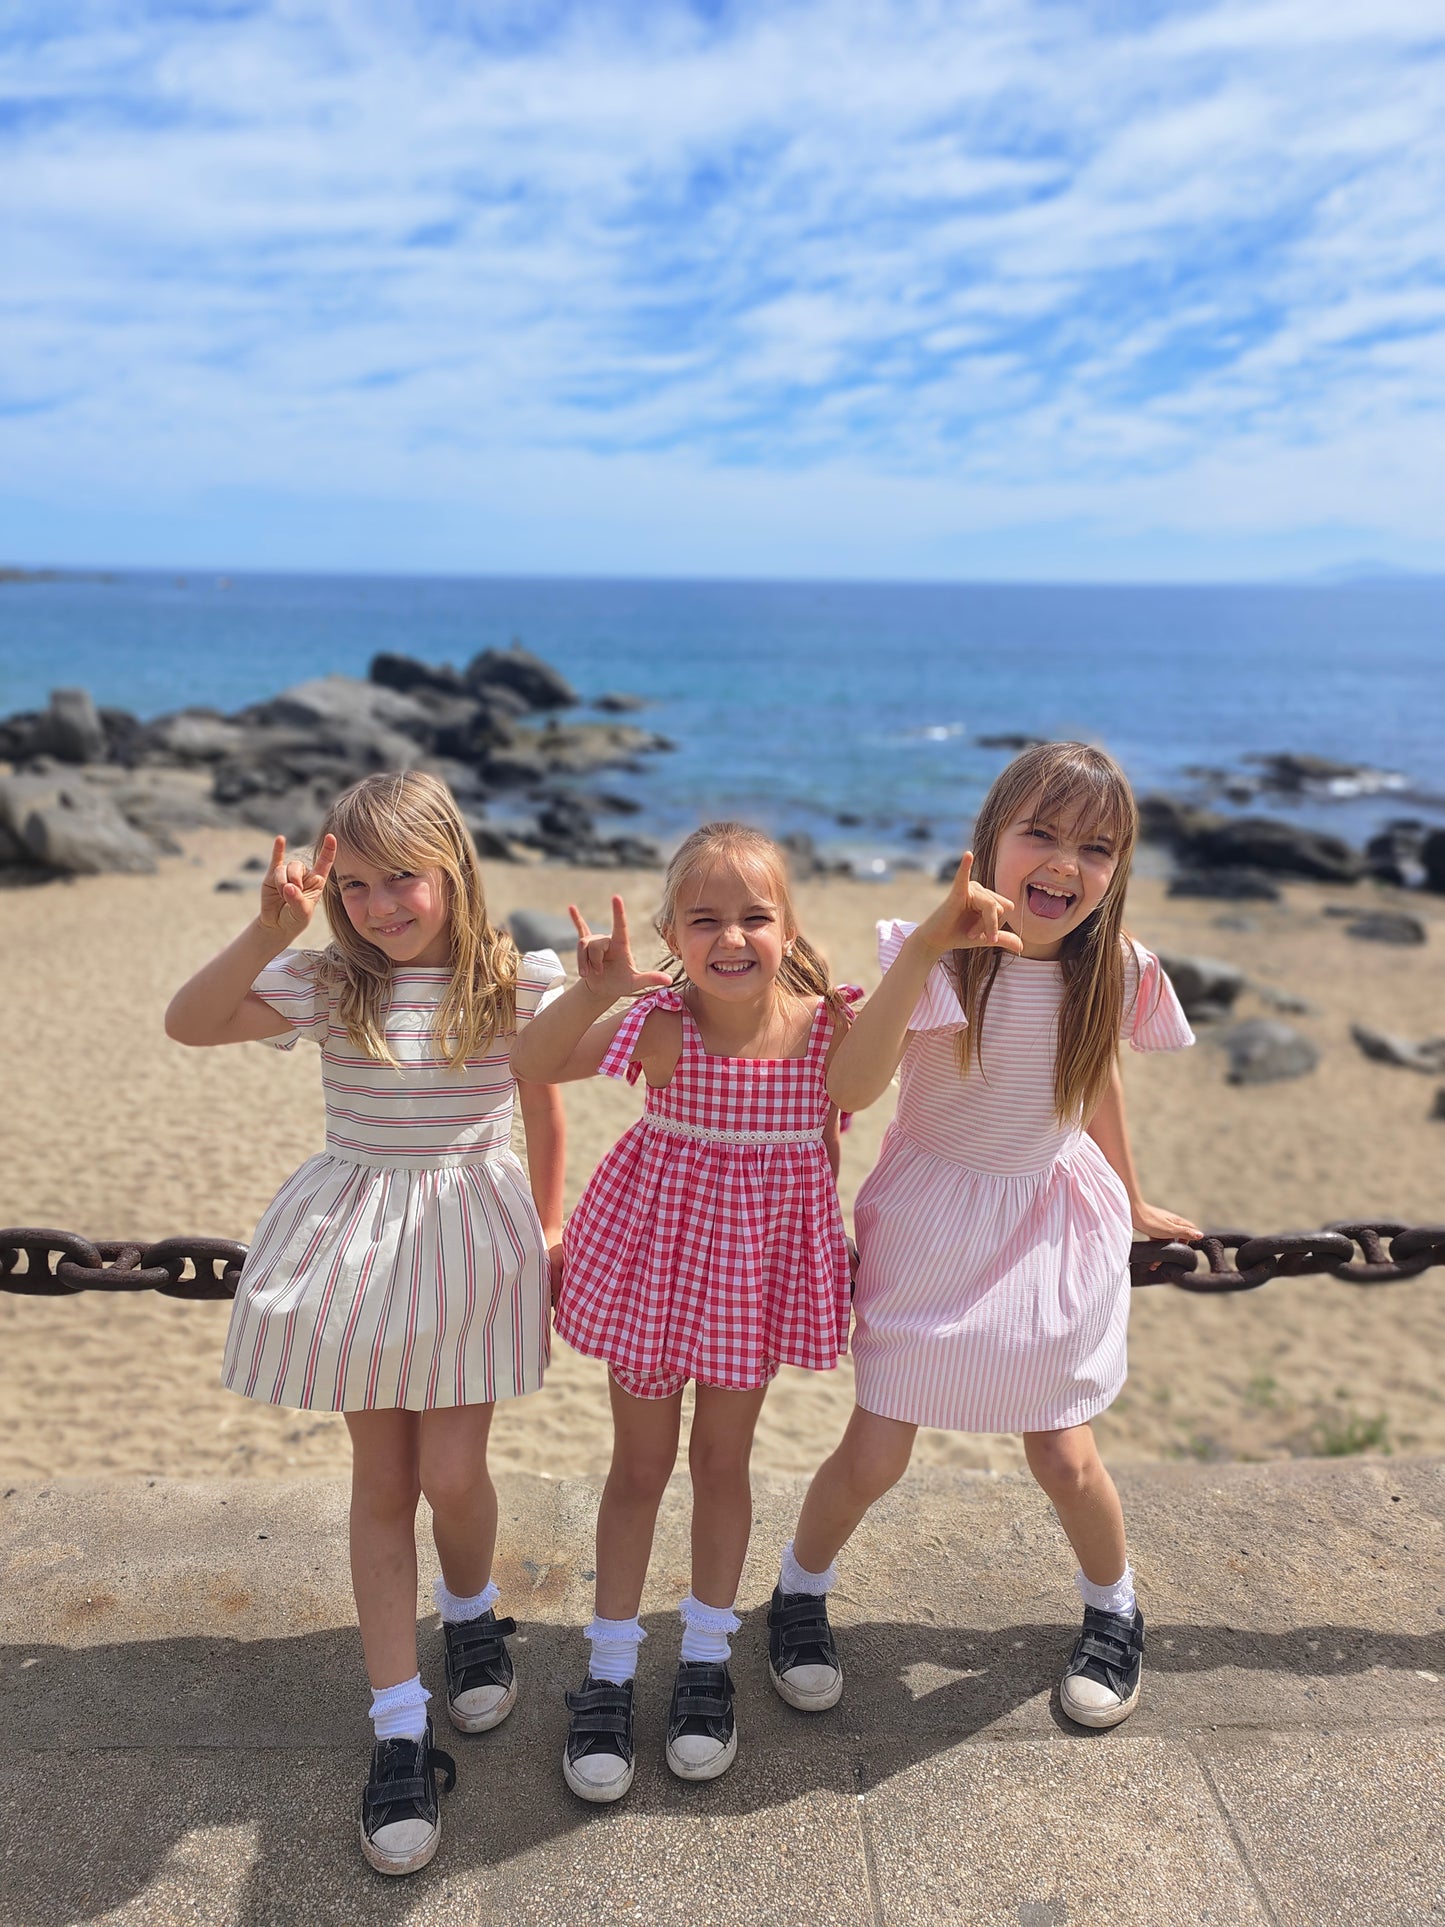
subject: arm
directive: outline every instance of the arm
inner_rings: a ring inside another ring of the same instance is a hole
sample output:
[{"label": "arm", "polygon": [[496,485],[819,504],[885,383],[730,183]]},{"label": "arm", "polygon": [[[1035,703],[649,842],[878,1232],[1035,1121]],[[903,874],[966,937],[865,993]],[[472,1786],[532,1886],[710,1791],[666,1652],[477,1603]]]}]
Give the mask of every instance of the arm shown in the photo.
[{"label": "arm", "polygon": [[521,1082],[517,1085],[526,1141],[530,1184],[547,1247],[552,1297],[555,1302],[561,1281],[561,1251],[566,1128],[562,1095],[555,1085]]},{"label": "arm", "polygon": [[671,980],[662,973],[637,971],[632,957],[622,898],[613,896],[613,928],[610,935],[593,935],[575,905],[568,908],[579,934],[578,953],[579,981],[533,1018],[515,1040],[511,1054],[512,1070],[518,1080],[557,1084],[595,1075],[625,1013],[605,1022],[607,1013],[618,999],[648,988],[667,986]]},{"label": "arm", "polygon": [[271,868],[262,884],[260,909],[254,922],[180,988],[165,1012],[166,1035],[187,1046],[203,1046],[252,1041],[283,1035],[291,1027],[280,1013],[250,990],[256,975],[306,929],[318,905],[335,856],[335,838],[326,837],[313,870],[298,859],[286,860],[284,837],[275,838]]},{"label": "arm", "polygon": [[909,1021],[930,972],[948,951],[963,947],[989,947],[1021,952],[1022,940],[1000,924],[1002,916],[1014,907],[1011,901],[971,882],[972,853],[965,854],[945,902],[906,939],[898,956],[853,1021],[829,1067],[827,1085],[829,1095],[841,1110],[860,1111],[875,1101],[886,1088],[902,1056]]},{"label": "arm", "polygon": [[1132,1224],[1136,1231],[1148,1238],[1188,1240],[1200,1236],[1200,1228],[1188,1220],[1148,1204],[1142,1196],[1127,1133],[1121,1072],[1117,1061],[1112,1065],[1109,1088],[1086,1128],[1123,1184],[1128,1194]]}]

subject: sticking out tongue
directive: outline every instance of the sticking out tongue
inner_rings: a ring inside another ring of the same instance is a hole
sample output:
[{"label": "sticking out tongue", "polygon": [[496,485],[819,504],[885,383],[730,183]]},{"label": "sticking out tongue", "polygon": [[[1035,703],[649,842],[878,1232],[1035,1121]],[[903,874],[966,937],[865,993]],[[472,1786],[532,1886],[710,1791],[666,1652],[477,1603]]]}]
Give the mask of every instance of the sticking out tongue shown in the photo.
[{"label": "sticking out tongue", "polygon": [[1031,883],[1027,888],[1028,908],[1032,914],[1046,920],[1056,920],[1066,916],[1072,906],[1073,899],[1072,895],[1055,896]]}]

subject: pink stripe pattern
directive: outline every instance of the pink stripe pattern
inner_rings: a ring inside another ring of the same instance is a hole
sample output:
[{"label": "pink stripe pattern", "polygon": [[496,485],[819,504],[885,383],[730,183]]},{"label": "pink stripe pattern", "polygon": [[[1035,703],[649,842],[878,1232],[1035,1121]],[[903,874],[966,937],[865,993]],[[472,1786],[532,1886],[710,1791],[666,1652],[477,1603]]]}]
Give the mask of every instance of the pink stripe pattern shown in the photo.
[{"label": "pink stripe pattern", "polygon": [[[1110,1405],[1126,1378],[1130,1215],[1125,1188],[1091,1138],[1053,1113],[1053,1078],[1063,977],[1057,964],[1004,955],[984,1016],[980,1050],[966,1078],[959,1073],[954,1042],[964,1020],[952,982],[940,965],[930,974],[913,1015],[900,1070],[900,1098],[877,1164],[859,1191],[855,1219],[860,1256],[853,1339],[858,1401],[866,1410],[908,1422],[973,1433],[1049,1430],[1082,1423]],[[1130,941],[1120,1036],[1138,1050],[1172,1050],[1190,1045],[1194,1037],[1157,958]],[[880,923],[879,961],[888,968],[914,925]]]},{"label": "pink stripe pattern", "polygon": [[[274,1405],[313,1410],[429,1409],[519,1396],[539,1388],[550,1353],[549,1279],[543,1238],[524,1167],[511,1148],[515,1087],[508,1064],[509,1035],[453,1072],[433,1049],[430,1024],[450,975],[445,969],[397,971],[385,1030],[400,1071],[360,1053],[346,1036],[315,979],[316,952],[291,950],[265,969],[253,988],[292,1025],[276,1046],[288,1050],[304,1035],[320,1043],[327,1110],[327,1148],[289,1177],[257,1227],[234,1303],[221,1376],[227,1388]],[[524,957],[517,991],[517,1021],[522,1025],[564,987],[562,967],[552,952]]]}]

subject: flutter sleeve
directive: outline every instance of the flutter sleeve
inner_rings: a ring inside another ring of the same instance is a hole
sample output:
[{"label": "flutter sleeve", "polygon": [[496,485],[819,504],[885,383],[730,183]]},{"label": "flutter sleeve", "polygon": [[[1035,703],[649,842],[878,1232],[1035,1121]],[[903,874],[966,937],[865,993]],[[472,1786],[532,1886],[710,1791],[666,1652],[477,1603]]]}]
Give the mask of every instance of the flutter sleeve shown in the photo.
[{"label": "flutter sleeve", "polygon": [[329,996],[318,985],[316,973],[322,953],[313,949],[287,949],[262,970],[251,986],[252,992],[278,1012],[292,1026],[288,1032],[262,1041],[276,1049],[291,1050],[303,1034],[322,1044],[330,1028],[331,1014]]},{"label": "flutter sleeve", "polygon": [[1121,1039],[1127,1039],[1132,1049],[1139,1051],[1179,1050],[1193,1044],[1196,1039],[1173,987],[1157,956],[1133,940],[1126,961],[1126,984]]},{"label": "flutter sleeve", "polygon": [[[954,983],[940,961],[930,972],[907,1025],[908,1031],[957,1030],[967,1027]],[[917,928],[916,924],[882,919],[877,925],[879,962],[885,972],[897,958],[907,937]]]},{"label": "flutter sleeve", "polygon": [[643,1068],[634,1058],[644,1024],[654,1010],[680,1011],[684,1008],[681,994],[672,988],[657,989],[637,999],[625,1015],[598,1066],[598,1075],[625,1077],[629,1083],[635,1083]]},{"label": "flutter sleeve", "polygon": [[565,969],[556,953],[549,949],[523,953],[519,963],[515,995],[516,1009],[516,1028],[519,1033],[540,1010],[544,1009],[561,995],[566,985]]}]

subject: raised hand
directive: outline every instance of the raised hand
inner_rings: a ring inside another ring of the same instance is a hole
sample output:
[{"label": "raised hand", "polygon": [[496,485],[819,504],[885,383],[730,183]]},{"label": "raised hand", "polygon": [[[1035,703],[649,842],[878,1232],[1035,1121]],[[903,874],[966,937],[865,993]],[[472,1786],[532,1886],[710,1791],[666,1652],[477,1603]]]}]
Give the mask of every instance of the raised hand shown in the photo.
[{"label": "raised hand", "polygon": [[1022,954],[1022,938],[1002,925],[1004,917],[1015,908],[1013,901],[972,881],[973,854],[965,852],[948,894],[943,903],[918,927],[918,935],[930,949],[941,953],[962,947],[991,947]]},{"label": "raised hand", "polygon": [[577,963],[579,978],[586,988],[610,1002],[646,989],[671,985],[671,978],[663,973],[637,970],[632,954],[623,899],[615,894],[612,898],[612,928],[610,934],[594,934],[575,905],[569,905],[568,910],[578,934]]},{"label": "raised hand", "polygon": [[260,923],[290,940],[306,929],[321,901],[325,884],[335,860],[337,845],[335,837],[327,834],[318,850],[314,869],[300,858],[287,859],[285,836],[277,836],[274,841],[270,867],[261,886]]}]

